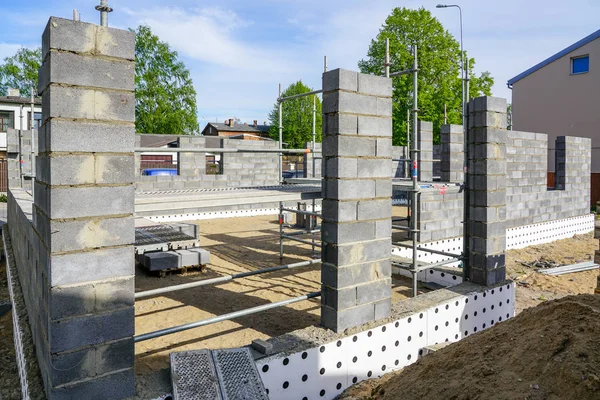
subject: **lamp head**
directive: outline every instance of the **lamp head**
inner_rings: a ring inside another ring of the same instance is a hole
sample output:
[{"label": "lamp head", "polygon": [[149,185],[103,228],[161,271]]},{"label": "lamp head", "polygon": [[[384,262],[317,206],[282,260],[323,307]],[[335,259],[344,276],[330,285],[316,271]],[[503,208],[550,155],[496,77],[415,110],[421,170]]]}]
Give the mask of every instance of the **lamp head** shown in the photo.
[{"label": "lamp head", "polygon": [[435,7],[438,8],[447,8],[448,6],[444,4],[439,4]]}]

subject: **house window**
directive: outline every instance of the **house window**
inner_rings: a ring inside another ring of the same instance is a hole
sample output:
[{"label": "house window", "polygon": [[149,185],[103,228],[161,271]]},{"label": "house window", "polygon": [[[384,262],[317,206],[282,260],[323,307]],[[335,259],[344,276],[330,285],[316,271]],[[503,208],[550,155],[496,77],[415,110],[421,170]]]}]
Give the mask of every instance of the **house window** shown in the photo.
[{"label": "house window", "polygon": [[10,129],[14,128],[14,112],[4,111],[0,111],[0,132],[7,132],[8,129]]},{"label": "house window", "polygon": [[572,74],[576,74],[587,73],[589,70],[589,55],[579,57],[571,59],[571,72]]},{"label": "house window", "polygon": [[[34,127],[35,129],[39,129],[41,127],[42,117],[42,113],[40,112],[34,112]],[[28,117],[27,122],[28,130],[31,129],[31,112],[28,112]]]}]

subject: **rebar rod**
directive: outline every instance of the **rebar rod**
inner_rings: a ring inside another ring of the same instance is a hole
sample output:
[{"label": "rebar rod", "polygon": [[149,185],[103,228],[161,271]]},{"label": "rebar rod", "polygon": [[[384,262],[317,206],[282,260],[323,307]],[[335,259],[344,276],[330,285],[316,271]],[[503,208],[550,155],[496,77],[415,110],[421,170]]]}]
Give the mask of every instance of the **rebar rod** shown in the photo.
[{"label": "rebar rod", "polygon": [[[276,153],[291,154],[312,153],[312,149],[241,149],[229,148],[231,149],[223,148],[182,148],[178,147],[174,148],[163,148],[143,147],[135,149],[136,153],[148,152],[171,153],[179,152],[180,153]],[[321,151],[317,151],[317,153],[321,153]]]},{"label": "rebar rod", "polygon": [[291,212],[298,214],[313,216],[317,217],[321,217],[321,214],[315,212],[309,211],[300,210],[294,209],[282,208],[282,211],[286,211]]},{"label": "rebar rod", "polygon": [[[282,102],[278,102],[278,135],[279,141],[278,146],[280,151],[282,150],[283,142],[283,136],[282,113]],[[281,152],[278,158],[278,174],[279,172],[278,178],[279,182],[283,182],[283,169],[282,171],[283,166],[282,161],[283,163],[283,157]],[[279,82],[279,99],[282,94],[282,86]]]},{"label": "rebar rod", "polygon": [[134,342],[139,342],[187,330],[212,324],[245,316],[280,307],[321,296],[321,292],[313,292],[305,295],[273,303],[258,306],[213,317],[195,322],[181,325],[156,331],[134,336]]},{"label": "rebar rod", "polygon": [[317,94],[322,93],[322,90],[314,90],[316,91],[312,91],[298,94],[290,96],[285,97],[281,97],[281,96],[277,99],[279,103],[294,99]]},{"label": "rebar rod", "polygon": [[314,244],[310,241],[302,239],[300,239],[296,237],[283,234],[281,237],[286,239],[298,242],[309,245],[313,245],[316,247],[321,248],[322,246],[318,244]]},{"label": "rebar rod", "polygon": [[[418,102],[418,49],[416,43],[413,48],[414,49],[413,70],[413,114],[411,146],[411,158],[413,169],[412,176],[413,190],[411,193],[411,215],[410,224],[412,236],[413,250],[413,258],[412,262],[413,270],[417,271],[417,209],[418,187],[418,177],[417,146]],[[417,274],[413,272],[413,297],[418,296],[417,281]]]},{"label": "rebar rod", "polygon": [[160,294],[183,290],[198,287],[216,284],[246,277],[288,269],[292,269],[317,264],[321,262],[321,260],[309,260],[307,261],[265,268],[257,270],[238,273],[215,278],[202,280],[200,281],[171,286],[135,293],[134,298],[136,299],[154,296]]}]

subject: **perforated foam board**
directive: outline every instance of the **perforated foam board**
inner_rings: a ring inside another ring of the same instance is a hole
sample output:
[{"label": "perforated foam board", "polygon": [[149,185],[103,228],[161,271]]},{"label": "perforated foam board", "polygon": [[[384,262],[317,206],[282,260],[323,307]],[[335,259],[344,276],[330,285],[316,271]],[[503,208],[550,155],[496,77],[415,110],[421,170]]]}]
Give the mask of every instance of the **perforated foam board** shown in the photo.
[{"label": "perforated foam board", "polygon": [[402,368],[416,361],[423,353],[423,347],[444,342],[455,342],[469,335],[477,333],[514,316],[515,285],[511,282],[493,288],[447,297],[439,303],[380,326],[315,347],[289,354],[280,354],[257,360],[257,366],[270,400],[300,399],[298,400],[333,399],[353,384],[367,379],[380,377],[385,374]]},{"label": "perforated foam board", "polygon": [[[558,240],[572,237],[577,234],[582,234],[593,232],[595,218],[593,214],[535,224],[506,229],[506,249],[517,249],[539,244],[548,243]],[[417,273],[417,279],[422,282],[432,282],[447,287],[462,283],[462,269],[458,268],[460,262],[447,264],[447,267],[456,267],[454,274],[451,268],[441,269],[427,269]],[[462,237],[418,244],[422,247],[457,254],[462,253]],[[432,263],[449,260],[451,257],[417,250],[417,260]],[[392,249],[392,254],[401,257],[412,258],[412,249],[396,247]],[[403,269],[394,267],[393,273],[405,276],[412,277],[411,273]]]},{"label": "perforated foam board", "polygon": [[[153,221],[167,222],[178,221],[203,220],[218,219],[224,218],[257,216],[268,215],[279,215],[279,207],[275,208],[252,209],[244,210],[234,210],[216,211],[196,213],[188,213],[171,215],[157,216],[145,216],[144,218]],[[308,211],[312,208],[310,201],[306,201]],[[315,211],[321,211],[321,206],[317,204]],[[284,207],[287,208],[298,208],[296,207]]]}]

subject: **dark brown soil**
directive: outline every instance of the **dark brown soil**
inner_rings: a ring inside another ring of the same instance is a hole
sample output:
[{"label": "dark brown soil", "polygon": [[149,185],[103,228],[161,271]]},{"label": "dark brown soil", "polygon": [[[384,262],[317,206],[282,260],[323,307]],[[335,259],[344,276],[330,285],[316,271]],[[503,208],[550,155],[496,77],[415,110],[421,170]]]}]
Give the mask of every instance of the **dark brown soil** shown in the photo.
[{"label": "dark brown soil", "polygon": [[458,400],[477,399],[600,399],[600,296],[584,294],[545,302],[535,307],[527,309],[515,318],[499,324],[493,328],[468,337],[425,357],[381,382],[371,382],[368,391],[351,388],[339,398],[344,400],[437,399],[454,399]]}]

